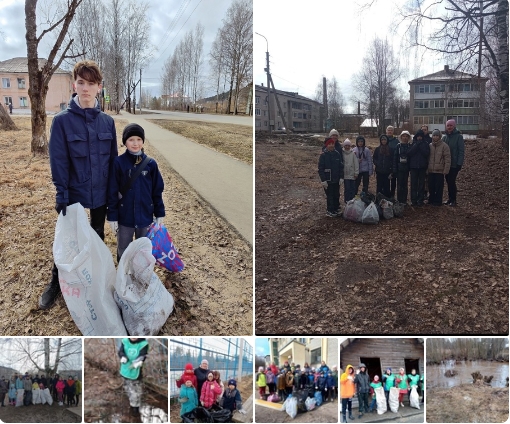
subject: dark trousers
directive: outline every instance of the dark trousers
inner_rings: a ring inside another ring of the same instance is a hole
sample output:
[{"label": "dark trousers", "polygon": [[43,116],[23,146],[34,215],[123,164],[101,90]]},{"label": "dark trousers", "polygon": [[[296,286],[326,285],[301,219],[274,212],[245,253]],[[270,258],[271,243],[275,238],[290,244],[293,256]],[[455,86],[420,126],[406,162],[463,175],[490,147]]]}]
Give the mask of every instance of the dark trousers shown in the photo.
[{"label": "dark trousers", "polygon": [[271,394],[275,393],[275,389],[276,385],[275,383],[267,383],[267,386],[269,390],[270,395]]},{"label": "dark trousers", "polygon": [[328,182],[328,188],[324,189],[327,197],[327,211],[334,213],[339,210],[339,204],[340,192],[339,183]]},{"label": "dark trousers", "polygon": [[78,394],[76,395],[75,396],[76,407],[78,407],[79,403],[79,397],[80,395]]},{"label": "dark trousers", "polygon": [[436,173],[429,173],[428,176],[429,196],[428,200],[429,204],[436,205],[441,205],[442,203],[444,183],[444,174]]},{"label": "dark trousers", "polygon": [[412,204],[423,204],[424,198],[425,183],[426,169],[424,168],[420,168],[416,169],[410,169],[411,181],[411,200]]},{"label": "dark trousers", "polygon": [[[106,205],[93,209],[90,209],[90,225],[96,232],[103,241],[105,237],[104,232],[104,226],[106,218],[107,209]],[[55,263],[54,263],[52,271],[52,284],[58,284],[58,269]]]},{"label": "dark trousers", "polygon": [[352,399],[350,398],[342,398],[342,414],[344,418],[346,415],[347,409],[350,417],[352,414]]},{"label": "dark trousers", "polygon": [[402,203],[407,203],[408,191],[408,187],[409,171],[398,171],[397,176],[397,200]]},{"label": "dark trousers", "polygon": [[368,397],[368,393],[358,393],[359,409],[359,413],[361,414],[364,412],[368,412],[369,410]]},{"label": "dark trousers", "polygon": [[394,199],[396,190],[397,183],[396,176],[394,172],[393,177],[390,181],[390,196],[388,197],[393,197]]},{"label": "dark trousers", "polygon": [[447,183],[448,189],[448,198],[449,202],[456,202],[457,196],[457,190],[456,179],[459,171],[458,168],[450,168],[449,172],[445,177]]},{"label": "dark trousers", "polygon": [[390,180],[389,178],[388,178],[390,174],[378,173],[376,173],[376,193],[380,193],[387,197],[391,197]]},{"label": "dark trousers", "polygon": [[362,180],[363,186],[362,190],[366,193],[368,193],[369,179],[369,173],[368,171],[366,172],[360,172],[357,177],[355,181],[355,194],[357,194]]},{"label": "dark trousers", "polygon": [[344,199],[346,204],[348,201],[353,199],[355,195],[355,180],[344,179]]}]

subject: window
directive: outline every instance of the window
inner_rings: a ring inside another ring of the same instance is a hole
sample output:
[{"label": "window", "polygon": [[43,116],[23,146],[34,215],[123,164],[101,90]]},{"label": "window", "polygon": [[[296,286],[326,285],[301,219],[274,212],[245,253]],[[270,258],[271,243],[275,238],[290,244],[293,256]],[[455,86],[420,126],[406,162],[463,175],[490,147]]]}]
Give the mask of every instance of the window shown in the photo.
[{"label": "window", "polygon": [[261,122],[257,120],[255,123],[256,128],[257,127],[261,127]]},{"label": "window", "polygon": [[298,118],[301,119],[303,118],[303,114],[302,113],[298,113]]},{"label": "window", "polygon": [[10,103],[12,103],[12,97],[6,96],[4,98],[4,104],[7,105]]},{"label": "window", "polygon": [[434,89],[430,91],[432,92],[432,91],[437,93],[438,92],[444,92],[445,90],[445,85],[443,84],[439,84],[441,85],[436,85],[432,86],[433,88]]},{"label": "window", "polygon": [[456,121],[457,125],[478,125],[479,123],[479,116],[477,115],[470,115],[466,116],[448,116],[447,119],[453,119]]},{"label": "window", "polygon": [[479,106],[479,101],[477,101],[473,99],[463,99],[459,100],[452,100],[448,102],[448,107],[451,108],[478,108]]},{"label": "window", "polygon": [[258,105],[260,100],[260,97],[258,96],[256,96],[255,100],[255,104]]},{"label": "window", "polygon": [[18,85],[18,89],[23,89],[27,88],[25,86],[25,79],[23,78],[17,78]]},{"label": "window", "polygon": [[2,87],[5,88],[10,88],[10,79],[8,78],[2,78]]},{"label": "window", "polygon": [[267,127],[268,125],[268,121],[264,121],[264,126]]},{"label": "window", "polygon": [[20,107],[26,107],[28,106],[27,101],[27,97],[20,97]]},{"label": "window", "polygon": [[293,122],[293,127],[296,128],[302,128],[302,122]]},{"label": "window", "polygon": [[415,101],[415,109],[422,108],[429,108],[429,101]]},{"label": "window", "polygon": [[267,112],[265,109],[263,112],[263,116],[267,116]]},{"label": "window", "polygon": [[280,112],[278,108],[277,115],[279,118],[280,116]]},{"label": "window", "polygon": [[307,114],[305,113],[303,113],[303,119],[307,119]]},{"label": "window", "polygon": [[444,100],[435,100],[430,102],[430,106],[434,108],[444,108]]},{"label": "window", "polygon": [[322,360],[321,352],[321,348],[316,348],[318,349],[311,350],[310,355],[310,363],[313,364],[320,364]]},{"label": "window", "polygon": [[260,116],[261,115],[260,110],[261,109],[257,108],[255,110],[255,114],[256,116]]}]

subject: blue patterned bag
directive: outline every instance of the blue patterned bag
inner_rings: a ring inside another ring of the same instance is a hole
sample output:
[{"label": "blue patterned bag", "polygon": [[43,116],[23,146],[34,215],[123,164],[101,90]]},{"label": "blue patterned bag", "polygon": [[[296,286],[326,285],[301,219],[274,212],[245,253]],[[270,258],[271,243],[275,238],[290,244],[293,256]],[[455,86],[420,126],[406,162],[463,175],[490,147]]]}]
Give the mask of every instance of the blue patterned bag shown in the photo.
[{"label": "blue patterned bag", "polygon": [[151,241],[152,245],[152,253],[156,260],[156,264],[172,272],[181,272],[184,268],[184,264],[178,254],[177,250],[174,246],[171,237],[169,233],[164,225],[159,226],[154,223],[150,226],[147,236]]}]

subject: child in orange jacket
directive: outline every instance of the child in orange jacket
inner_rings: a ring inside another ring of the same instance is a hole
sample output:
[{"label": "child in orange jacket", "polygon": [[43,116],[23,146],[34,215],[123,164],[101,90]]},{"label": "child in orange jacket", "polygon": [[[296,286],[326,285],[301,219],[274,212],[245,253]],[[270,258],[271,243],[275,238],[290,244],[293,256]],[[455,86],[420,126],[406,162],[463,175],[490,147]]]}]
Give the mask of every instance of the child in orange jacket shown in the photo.
[{"label": "child in orange jacket", "polygon": [[353,420],[354,418],[352,414],[352,398],[355,392],[355,386],[354,382],[355,374],[354,368],[350,365],[347,365],[345,372],[341,375],[340,380],[340,395],[342,402],[342,421],[340,422],[347,423],[346,415],[347,409],[349,413],[349,419]]}]

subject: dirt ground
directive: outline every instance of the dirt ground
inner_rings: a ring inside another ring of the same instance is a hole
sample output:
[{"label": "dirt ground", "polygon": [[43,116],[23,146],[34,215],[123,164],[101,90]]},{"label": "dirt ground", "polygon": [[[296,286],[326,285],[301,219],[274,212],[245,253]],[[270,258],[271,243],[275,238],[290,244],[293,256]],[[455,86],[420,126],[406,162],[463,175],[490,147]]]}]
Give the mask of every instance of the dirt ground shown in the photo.
[{"label": "dirt ground", "polygon": [[[483,140],[467,141],[465,163],[458,177],[458,207],[407,207],[403,218],[382,220],[376,227],[325,216],[326,199],[318,177],[317,164],[323,139],[316,140],[293,136],[266,138],[256,136],[256,214],[255,221],[256,263],[256,334],[300,334],[312,332],[326,334],[508,334],[508,153],[503,152],[500,140]],[[379,142],[368,138],[367,145],[373,149]],[[371,177],[369,191],[375,192],[375,177]]]},{"label": "dirt ground", "polygon": [[303,413],[298,413],[293,420],[285,411],[278,411],[258,405],[255,405],[255,422],[260,423],[327,423],[338,422],[338,402],[325,402],[319,407],[311,411]]},{"label": "dirt ground", "polygon": [[[240,392],[242,401],[246,401],[249,397],[253,395],[252,376],[244,376],[238,384],[237,388]],[[180,411],[181,405],[177,401],[177,399],[171,399],[170,412],[170,422],[175,423],[179,423],[183,421],[180,417]]]},{"label": "dirt ground", "polygon": [[173,132],[181,135],[196,142],[207,146],[213,149],[226,154],[249,164],[253,164],[253,128],[249,126],[233,125],[208,122],[193,121],[163,120],[158,119],[149,121]]},{"label": "dirt ground", "polygon": [[81,417],[69,411],[63,406],[59,406],[57,401],[50,405],[34,405],[18,407],[8,406],[4,408],[0,408],[0,421],[7,423],[81,423],[82,421]]},{"label": "dirt ground", "polygon": [[[169,230],[186,266],[181,274],[173,274],[157,267],[156,272],[175,300],[175,308],[159,334],[164,335],[244,335],[252,333],[252,271],[253,263],[251,246],[233,231],[226,222],[213,211],[168,164],[150,144],[145,143],[146,152],[157,160],[165,183],[164,199],[166,210],[165,224]],[[55,209],[55,191],[51,178],[48,157],[32,157],[30,151],[30,117],[13,116],[21,131],[0,131],[0,143],[3,147],[3,153],[0,157],[0,284],[2,288],[0,295],[0,335],[53,335],[68,336],[81,334],[72,320],[62,296],[58,300],[56,306],[47,311],[38,310],[38,299],[50,279],[53,262],[52,247],[57,216]],[[108,225],[105,225],[106,242],[116,263],[116,241]],[[124,152],[120,136],[127,121],[118,120],[116,124],[120,153]],[[48,128],[52,122],[49,116]]]},{"label": "dirt ground", "polygon": [[508,388],[494,388],[486,386],[470,384],[465,384],[454,388],[442,389],[431,389],[427,390],[426,401],[426,422],[453,423],[495,423],[506,422],[509,417],[509,392]]}]

